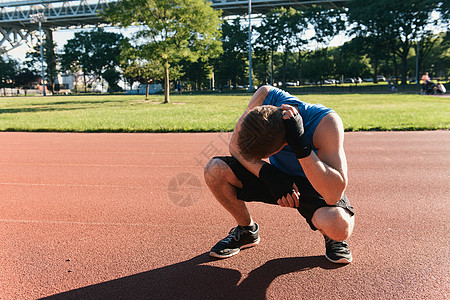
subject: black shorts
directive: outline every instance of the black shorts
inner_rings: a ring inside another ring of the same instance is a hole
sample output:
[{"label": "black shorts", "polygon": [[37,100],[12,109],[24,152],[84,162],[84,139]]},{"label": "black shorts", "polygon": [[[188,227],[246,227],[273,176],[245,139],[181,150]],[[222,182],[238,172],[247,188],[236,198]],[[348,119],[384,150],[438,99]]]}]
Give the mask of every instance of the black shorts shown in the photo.
[{"label": "black shorts", "polygon": [[[235,175],[242,183],[243,187],[237,189],[237,198],[244,201],[249,202],[255,201],[278,205],[277,200],[273,197],[265,183],[249,171],[238,161],[234,158],[229,156],[220,156],[215,158],[220,159],[226,163],[231,169]],[[300,176],[290,176],[298,187],[300,193],[299,206],[297,209],[314,231],[318,229],[312,224],[312,216],[316,210],[322,207],[341,207],[347,210],[352,215],[354,215],[354,209],[350,204],[349,200],[345,194],[343,196],[341,200],[334,205],[328,205],[323,198],[311,185],[307,178]]]}]

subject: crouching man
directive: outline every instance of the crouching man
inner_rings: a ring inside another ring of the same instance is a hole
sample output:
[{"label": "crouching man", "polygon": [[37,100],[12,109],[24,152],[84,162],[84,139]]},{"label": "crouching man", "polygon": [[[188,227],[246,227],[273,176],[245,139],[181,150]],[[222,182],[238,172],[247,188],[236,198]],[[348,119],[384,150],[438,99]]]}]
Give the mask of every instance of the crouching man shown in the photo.
[{"label": "crouching man", "polygon": [[[257,90],[251,99],[247,109],[238,121],[230,141],[229,148],[231,156],[212,158],[205,168],[205,181],[215,197],[234,218],[237,224],[224,239],[220,240],[210,251],[211,257],[226,258],[237,254],[241,249],[257,245],[260,241],[259,226],[252,218],[246,206],[246,202],[259,201],[284,207],[296,208],[312,229],[320,231],[324,235],[326,249],[325,257],[333,263],[351,263],[352,256],[346,240],[351,236],[354,224],[354,210],[344,192],[347,184],[347,163],[343,146],[344,132],[342,121],[334,111],[321,105],[313,105],[304,102],[286,92],[270,86],[263,86]],[[264,162],[264,158],[269,158],[270,163]]]}]

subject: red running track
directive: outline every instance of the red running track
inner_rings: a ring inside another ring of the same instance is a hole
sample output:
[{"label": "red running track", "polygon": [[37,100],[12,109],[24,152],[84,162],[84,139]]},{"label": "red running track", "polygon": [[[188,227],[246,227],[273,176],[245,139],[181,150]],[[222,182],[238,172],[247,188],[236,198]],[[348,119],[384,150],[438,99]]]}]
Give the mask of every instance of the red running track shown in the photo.
[{"label": "red running track", "polygon": [[254,218],[260,224],[262,241],[258,247],[245,250],[235,257],[224,260],[211,260],[207,253],[212,245],[225,236],[234,224],[233,220],[215,200],[203,182],[203,166],[209,156],[226,154],[228,133],[187,134],[85,134],[63,133],[0,133],[0,299],[34,299],[44,297],[52,299],[283,299],[449,299],[449,229],[450,131],[429,132],[372,132],[346,133],[345,145],[349,164],[349,185],[347,193],[357,212],[357,221],[354,234],[349,241],[355,261],[347,266],[336,266],[323,259],[324,245],[320,234],[312,232],[296,210],[255,203],[249,205]]}]

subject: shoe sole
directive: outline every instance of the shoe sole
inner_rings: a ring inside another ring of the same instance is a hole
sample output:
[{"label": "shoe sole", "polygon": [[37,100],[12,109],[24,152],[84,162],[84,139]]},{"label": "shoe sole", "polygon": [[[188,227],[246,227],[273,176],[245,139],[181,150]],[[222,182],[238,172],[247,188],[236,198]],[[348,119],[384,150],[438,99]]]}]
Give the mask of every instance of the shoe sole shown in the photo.
[{"label": "shoe sole", "polygon": [[222,255],[215,252],[211,252],[208,254],[212,257],[219,258],[228,258],[233,256],[239,253],[240,251],[240,250],[253,247],[259,244],[260,243],[260,239],[258,237],[258,240],[252,243],[241,246],[236,252],[225,255]]},{"label": "shoe sole", "polygon": [[352,256],[350,259],[342,258],[341,258],[337,260],[330,259],[326,254],[325,257],[328,261],[329,261],[333,263],[340,264],[348,264],[352,262]]}]

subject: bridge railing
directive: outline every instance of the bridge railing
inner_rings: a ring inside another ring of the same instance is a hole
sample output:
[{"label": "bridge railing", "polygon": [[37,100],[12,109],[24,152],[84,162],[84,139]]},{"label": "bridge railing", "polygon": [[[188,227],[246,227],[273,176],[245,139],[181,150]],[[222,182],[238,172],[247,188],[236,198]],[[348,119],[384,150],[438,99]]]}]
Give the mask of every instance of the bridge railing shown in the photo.
[{"label": "bridge railing", "polygon": [[97,23],[101,21],[98,15],[98,12],[104,10],[105,7],[109,7],[109,2],[105,0],[87,1],[85,0],[69,1],[46,0],[48,1],[17,1],[27,3],[21,6],[17,5],[13,7],[7,6],[4,2],[0,7],[0,27],[16,26],[27,27],[30,21],[30,15],[37,13],[43,13],[47,19],[46,26],[49,27],[62,27],[70,25],[80,25],[93,22]]},{"label": "bridge railing", "polygon": [[63,2],[60,0],[33,0],[21,1],[17,1],[3,0],[5,1],[0,1],[0,7],[9,7],[24,6],[37,5],[51,3]]},{"label": "bridge railing", "polygon": [[[13,1],[7,0],[0,3],[0,24],[28,21],[29,15],[38,12],[43,12],[48,19],[80,19],[80,16],[92,16],[118,0],[41,0]],[[251,0],[252,6],[254,13],[262,13],[272,8],[284,6],[289,7],[305,7],[315,4],[319,4],[332,7],[343,6],[347,0]],[[210,0],[213,8],[223,10],[225,15],[235,14],[246,14],[248,11],[249,0]]]}]

